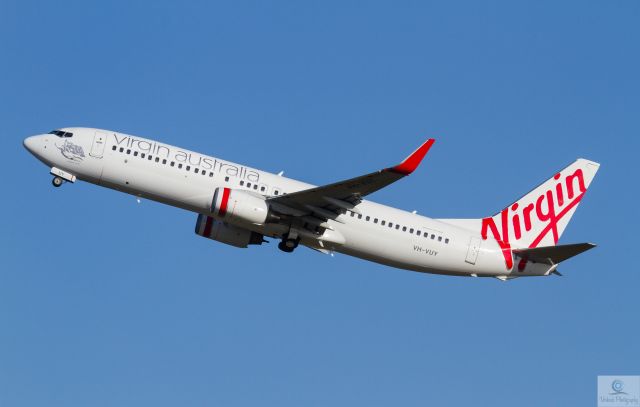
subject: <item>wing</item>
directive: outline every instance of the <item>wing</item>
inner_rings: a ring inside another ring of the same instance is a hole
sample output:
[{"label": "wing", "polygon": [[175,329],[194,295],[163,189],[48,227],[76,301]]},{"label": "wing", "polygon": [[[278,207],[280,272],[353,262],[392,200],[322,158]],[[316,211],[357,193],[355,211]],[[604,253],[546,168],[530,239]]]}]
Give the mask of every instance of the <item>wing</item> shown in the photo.
[{"label": "wing", "polygon": [[275,197],[268,199],[270,206],[275,210],[286,215],[297,217],[303,217],[311,223],[317,225],[328,219],[334,219],[345,210],[351,210],[358,212],[355,207],[361,202],[362,198],[410,174],[416,169],[431,147],[435,140],[430,138],[398,165],[357,177],[323,186],[313,188]]}]

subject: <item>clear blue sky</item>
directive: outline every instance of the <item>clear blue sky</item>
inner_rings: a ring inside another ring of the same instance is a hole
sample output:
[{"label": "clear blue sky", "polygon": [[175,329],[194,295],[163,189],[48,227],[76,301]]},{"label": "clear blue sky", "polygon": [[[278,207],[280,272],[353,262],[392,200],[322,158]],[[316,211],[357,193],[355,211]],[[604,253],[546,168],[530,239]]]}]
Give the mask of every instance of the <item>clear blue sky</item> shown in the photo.
[{"label": "clear blue sky", "polygon": [[[637,240],[640,110],[640,1],[551,2],[298,2],[34,1],[2,0],[0,4],[0,120],[4,142],[0,234],[0,406],[366,406],[595,406],[597,375],[640,374]],[[493,213],[579,156],[601,162],[601,169],[560,242],[593,241],[599,247],[560,266],[565,276],[508,281],[437,276],[401,271],[339,255],[333,258],[302,248],[290,256],[277,250],[275,242],[242,251],[195,236],[193,214],[86,184],[51,188],[48,170],[22,148],[23,137],[65,126],[100,127],[145,136],[318,184],[331,182],[396,163],[428,137],[438,138],[422,167],[412,176],[372,196],[373,200],[436,217],[478,217]]]}]

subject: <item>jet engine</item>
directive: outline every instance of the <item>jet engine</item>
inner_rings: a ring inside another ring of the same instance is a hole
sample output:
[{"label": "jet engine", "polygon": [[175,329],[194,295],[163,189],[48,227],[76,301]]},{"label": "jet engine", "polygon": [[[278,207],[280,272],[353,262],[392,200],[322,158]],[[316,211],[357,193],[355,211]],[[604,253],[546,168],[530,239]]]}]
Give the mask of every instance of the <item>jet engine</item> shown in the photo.
[{"label": "jet engine", "polygon": [[235,224],[239,223],[263,225],[274,217],[269,212],[269,208],[264,198],[252,194],[245,191],[232,189],[224,187],[215,188],[211,206],[211,212],[216,218],[230,222]]},{"label": "jet engine", "polygon": [[201,236],[240,248],[245,248],[249,245],[259,245],[263,243],[263,235],[255,232],[232,225],[215,219],[211,217],[200,214],[198,217],[195,230],[195,233]]}]

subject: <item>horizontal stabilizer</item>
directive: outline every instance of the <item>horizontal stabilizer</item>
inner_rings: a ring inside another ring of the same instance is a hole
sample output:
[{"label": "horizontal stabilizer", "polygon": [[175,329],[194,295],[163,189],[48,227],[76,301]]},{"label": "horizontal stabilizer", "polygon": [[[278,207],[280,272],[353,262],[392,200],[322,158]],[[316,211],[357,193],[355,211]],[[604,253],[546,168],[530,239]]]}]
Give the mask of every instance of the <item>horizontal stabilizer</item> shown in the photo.
[{"label": "horizontal stabilizer", "polygon": [[513,250],[514,254],[524,259],[542,263],[557,264],[579,254],[595,247],[597,245],[590,243],[579,243],[577,244],[573,244],[550,246],[522,249],[517,249]]}]

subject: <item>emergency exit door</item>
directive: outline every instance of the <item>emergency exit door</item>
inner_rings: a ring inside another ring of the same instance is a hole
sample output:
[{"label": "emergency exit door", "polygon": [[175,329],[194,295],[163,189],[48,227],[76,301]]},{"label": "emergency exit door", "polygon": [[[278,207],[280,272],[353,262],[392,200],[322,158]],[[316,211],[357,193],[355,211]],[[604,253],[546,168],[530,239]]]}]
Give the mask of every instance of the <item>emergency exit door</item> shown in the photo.
[{"label": "emergency exit door", "polygon": [[468,263],[475,265],[479,251],[481,242],[480,238],[476,237],[471,237],[465,261]]},{"label": "emergency exit door", "polygon": [[102,158],[104,152],[107,136],[105,132],[96,131],[94,137],[92,146],[90,156],[97,158]]}]

